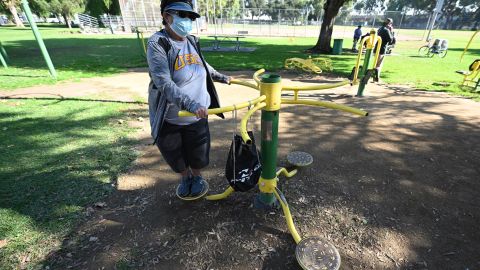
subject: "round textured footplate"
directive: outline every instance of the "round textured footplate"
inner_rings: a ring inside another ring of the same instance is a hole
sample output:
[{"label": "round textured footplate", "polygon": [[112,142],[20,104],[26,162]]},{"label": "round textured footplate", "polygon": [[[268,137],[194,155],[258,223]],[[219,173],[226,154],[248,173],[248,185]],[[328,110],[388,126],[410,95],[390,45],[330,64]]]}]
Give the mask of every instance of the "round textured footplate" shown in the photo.
[{"label": "round textured footplate", "polygon": [[180,196],[178,190],[179,188],[179,184],[176,189],[176,193],[177,197],[181,199],[181,200],[190,201],[196,200],[201,198],[205,196],[208,192],[209,190],[209,186],[208,182],[204,181],[203,180],[204,186],[204,188],[200,194],[196,196],[190,196],[184,197]]},{"label": "round textured footplate", "polygon": [[298,262],[302,269],[309,270],[338,270],[341,263],[341,259],[338,251],[333,245],[322,238],[318,237],[309,237],[301,240],[298,244],[296,248],[296,257]]},{"label": "round textured footplate", "polygon": [[291,164],[295,166],[302,167],[307,166],[313,163],[313,158],[310,154],[305,152],[295,151],[296,152],[292,152],[287,155],[287,161]]}]

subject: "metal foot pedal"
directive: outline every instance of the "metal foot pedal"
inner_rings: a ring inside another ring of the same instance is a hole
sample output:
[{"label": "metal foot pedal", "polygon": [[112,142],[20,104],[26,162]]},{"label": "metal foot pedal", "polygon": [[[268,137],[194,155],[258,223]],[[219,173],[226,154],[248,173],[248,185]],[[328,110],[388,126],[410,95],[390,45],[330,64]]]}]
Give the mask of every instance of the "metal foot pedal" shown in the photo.
[{"label": "metal foot pedal", "polygon": [[295,252],[297,260],[302,269],[307,270],[338,270],[340,266],[341,262],[340,255],[338,251],[333,245],[322,238],[318,237],[308,237],[301,240],[298,244]]},{"label": "metal foot pedal", "polygon": [[177,186],[176,191],[176,195],[179,199],[187,201],[190,201],[197,200],[203,197],[208,193],[209,189],[209,183],[204,180],[203,179],[204,188],[201,193],[195,196],[189,196],[183,197],[179,195],[179,189],[180,185]]},{"label": "metal foot pedal", "polygon": [[297,151],[296,151],[289,153],[287,156],[287,161],[292,165],[298,167],[302,167],[307,166],[313,163],[313,157],[309,153]]}]

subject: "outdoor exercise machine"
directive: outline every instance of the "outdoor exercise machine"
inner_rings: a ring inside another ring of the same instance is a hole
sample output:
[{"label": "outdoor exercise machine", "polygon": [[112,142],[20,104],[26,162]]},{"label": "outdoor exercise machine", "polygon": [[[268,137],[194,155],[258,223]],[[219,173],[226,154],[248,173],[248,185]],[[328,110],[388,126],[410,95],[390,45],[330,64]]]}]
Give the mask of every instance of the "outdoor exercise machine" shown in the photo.
[{"label": "outdoor exercise machine", "polygon": [[[233,111],[252,106],[241,120],[241,137],[245,143],[250,144],[252,140],[247,131],[247,121],[256,111],[261,110],[261,159],[262,170],[258,185],[260,193],[255,198],[255,207],[268,208],[275,208],[279,203],[283,211],[289,231],[297,244],[296,257],[302,269],[339,269],[341,260],[338,251],[332,244],[320,237],[301,237],[296,229],[286,198],[277,187],[278,177],[282,175],[291,177],[298,173],[296,169],[289,171],[285,168],[277,168],[278,127],[279,123],[279,116],[282,104],[306,105],[330,108],[362,116],[368,116],[367,112],[359,109],[331,102],[305,99],[299,98],[299,92],[305,91],[329,89],[349,84],[350,80],[329,84],[319,84],[307,86],[291,86],[283,85],[280,75],[274,74],[266,74],[259,76],[266,70],[262,69],[254,73],[253,78],[255,83],[232,79],[231,83],[246,86],[257,90],[261,93],[258,98],[239,104],[208,110],[208,114],[215,114]],[[235,191],[232,187],[228,187],[223,193],[206,196],[206,200],[218,200],[225,199]],[[313,161],[309,156],[300,154],[300,158],[292,158],[296,160],[305,159],[297,165],[308,165]],[[282,98],[282,92],[293,91],[293,98]],[[185,111],[180,111],[178,116],[192,116],[195,114]]]},{"label": "outdoor exercise machine", "polygon": [[[477,89],[480,85],[480,59],[477,59],[469,65],[469,70],[465,71],[461,70],[455,72],[464,76],[462,83],[463,86],[469,86],[469,84],[473,84],[473,90]],[[468,49],[474,38],[480,31],[479,29],[478,31],[474,32],[474,33],[467,44],[460,58],[460,62],[462,61],[464,56]]]},{"label": "outdoor exercise machine", "polygon": [[146,43],[144,37],[143,31],[139,30],[138,27],[135,30],[137,37],[137,39],[141,53],[142,57],[145,58],[146,58],[146,51],[147,53]]},{"label": "outdoor exercise machine", "polygon": [[316,73],[317,74],[321,74],[324,70],[328,71],[332,71],[333,69],[331,60],[326,58],[312,58],[310,57],[306,59],[298,58],[289,58],[285,60],[284,67],[287,69],[299,69],[308,72]]},{"label": "outdoor exercise machine", "polygon": [[[358,54],[355,66],[352,71],[351,77],[352,81],[352,85],[358,84],[357,96],[362,97],[365,87],[369,80],[373,77],[373,80],[378,82],[378,73],[376,67],[379,56],[382,40],[380,36],[377,36],[376,31],[372,29],[369,36],[363,38],[360,43],[358,49]],[[362,67],[360,64],[363,52],[363,48],[366,44],[366,50]],[[376,45],[376,51],[374,51]]]}]

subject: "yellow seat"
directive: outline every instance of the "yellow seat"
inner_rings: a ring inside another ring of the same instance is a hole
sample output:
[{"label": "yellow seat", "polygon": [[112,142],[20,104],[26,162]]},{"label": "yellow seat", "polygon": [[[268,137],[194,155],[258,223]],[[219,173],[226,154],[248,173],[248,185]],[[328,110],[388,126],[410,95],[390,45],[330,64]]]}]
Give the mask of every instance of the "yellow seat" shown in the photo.
[{"label": "yellow seat", "polygon": [[286,69],[299,69],[303,70],[307,72],[312,72],[318,74],[322,73],[322,68],[325,70],[329,71],[333,70],[332,66],[331,61],[330,59],[320,58],[309,58],[305,59],[299,58],[290,58],[285,60],[285,65],[284,65]]},{"label": "yellow seat", "polygon": [[[480,77],[479,79],[480,71],[480,59],[476,59],[470,66],[468,71],[460,70],[455,72],[464,76],[464,78],[462,84],[464,86],[471,86],[475,88],[473,89],[477,89],[480,84]],[[475,86],[471,85],[470,84],[475,84],[473,85]]]}]

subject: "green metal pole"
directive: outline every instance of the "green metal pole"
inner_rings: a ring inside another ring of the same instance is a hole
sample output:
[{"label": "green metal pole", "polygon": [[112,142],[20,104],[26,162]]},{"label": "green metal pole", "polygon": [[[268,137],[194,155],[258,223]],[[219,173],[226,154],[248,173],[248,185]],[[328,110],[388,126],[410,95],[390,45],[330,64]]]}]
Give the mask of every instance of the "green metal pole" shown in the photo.
[{"label": "green metal pole", "polygon": [[[279,111],[268,111],[262,110],[261,121],[261,145],[262,167],[262,171],[261,176],[265,179],[275,179],[276,177],[277,150],[278,146],[278,133]],[[276,203],[276,196],[272,193],[259,193],[259,201],[265,205],[272,206]]]},{"label": "green metal pole", "polygon": [[57,79],[57,74],[48,52],[42,38],[40,33],[34,20],[29,6],[27,0],[22,0],[22,8],[26,15],[32,30],[41,50],[41,51],[49,69],[50,75],[55,79]]},{"label": "green metal pole", "polygon": [[373,51],[373,49],[367,49],[366,52],[362,69],[360,72],[361,73],[361,77],[358,89],[357,96],[361,97],[362,95],[363,97],[363,92],[365,88],[367,82],[363,79],[366,75],[371,61],[371,55]]},{"label": "green metal pole", "polygon": [[141,39],[140,33],[137,27],[136,31],[138,44],[139,44],[139,47],[141,51],[141,55],[145,58],[146,57],[145,52],[143,48],[143,41]]},{"label": "green metal pole", "polygon": [[0,54],[3,56],[4,60],[8,62],[9,60],[9,59],[8,55],[1,42],[0,43]]},{"label": "green metal pole", "polygon": [[1,53],[0,54],[0,60],[2,64],[5,68],[8,68],[8,66],[6,62],[6,61]]}]

